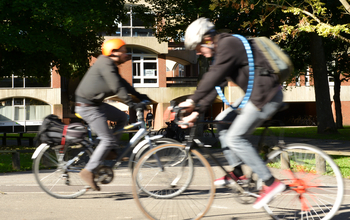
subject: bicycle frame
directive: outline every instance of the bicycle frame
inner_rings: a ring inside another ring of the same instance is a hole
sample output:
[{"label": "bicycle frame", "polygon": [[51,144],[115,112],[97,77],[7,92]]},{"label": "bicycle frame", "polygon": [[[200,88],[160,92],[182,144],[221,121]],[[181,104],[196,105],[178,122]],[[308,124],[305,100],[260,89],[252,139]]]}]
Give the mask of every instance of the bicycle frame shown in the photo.
[{"label": "bicycle frame", "polygon": [[[150,147],[152,148],[152,141],[163,137],[160,135],[149,137],[149,131],[147,131],[145,123],[143,119],[143,109],[137,109],[137,122],[131,124],[124,127],[124,128],[114,132],[114,135],[127,132],[128,131],[135,128],[140,128],[130,140],[123,151],[110,165],[112,167],[117,163],[121,162],[122,158],[126,156],[134,148],[132,155],[130,156],[130,160],[128,165],[130,169],[133,162],[134,155],[148,142]],[[90,148],[93,152],[92,148],[94,145],[91,134],[91,129],[87,124],[88,134],[88,139],[81,142],[86,148]],[[32,156],[32,159],[35,159],[43,148],[50,146],[46,143],[42,143],[35,151]],[[81,155],[85,152],[83,150],[73,158],[66,163],[66,167],[78,160]],[[64,152],[66,148],[65,146],[59,150]],[[140,147],[135,147],[135,146],[140,143]],[[140,141],[143,137],[145,140],[141,142]]]},{"label": "bicycle frame", "polygon": [[[195,133],[198,124],[209,124],[207,123],[216,124],[230,124],[233,122],[225,121],[218,121],[212,120],[214,121],[197,121],[195,125],[191,128],[189,137],[188,137],[185,146],[186,144],[186,152],[189,157],[189,153],[190,149],[195,148],[196,146],[203,152],[211,158],[213,162],[221,168],[227,175],[229,177],[234,181],[233,187],[237,189],[242,193],[249,193],[253,196],[258,197],[258,194],[250,193],[245,190],[229,175],[229,171],[226,170],[223,166],[215,157],[204,144],[200,140],[195,138]],[[224,151],[222,150],[224,149],[217,150],[221,152]]]},{"label": "bicycle frame", "polygon": [[[137,114],[136,112],[137,118],[137,122],[131,124],[124,127],[124,128],[114,132],[113,135],[116,135],[122,133],[128,133],[126,132],[135,128],[139,128],[139,129],[129,141],[125,148],[120,155],[118,155],[117,159],[113,160],[113,162],[109,164],[112,167],[116,164],[121,162],[122,158],[126,156],[131,150],[135,148],[135,147],[143,137],[144,138],[146,139],[144,140],[150,144],[148,145],[152,147],[152,143],[151,140],[161,138],[161,135],[150,138],[148,134],[150,133],[147,131],[145,122],[143,118],[143,110],[141,109],[137,109]],[[129,164],[128,165],[130,169],[131,167],[132,161],[134,157],[134,154],[138,152],[134,150],[130,158]],[[144,145],[140,145],[140,147],[136,149],[138,150]],[[146,142],[142,142],[143,144]]]}]

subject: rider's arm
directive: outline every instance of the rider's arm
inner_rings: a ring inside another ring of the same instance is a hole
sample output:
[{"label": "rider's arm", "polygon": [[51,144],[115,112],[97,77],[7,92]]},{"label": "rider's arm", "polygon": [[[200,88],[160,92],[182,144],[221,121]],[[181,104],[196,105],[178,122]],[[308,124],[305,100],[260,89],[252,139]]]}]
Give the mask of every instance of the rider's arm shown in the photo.
[{"label": "rider's arm", "polygon": [[135,90],[135,88],[130,85],[126,80],[122,78],[122,81],[124,82],[122,82],[128,93],[133,95],[137,97],[140,101],[145,100],[150,100],[148,96],[147,98],[147,95],[143,94],[140,93]]},{"label": "rider's arm", "polygon": [[[196,106],[194,110],[197,111],[201,112],[199,113],[204,113],[210,106],[216,98],[218,95],[216,90],[215,89],[211,91],[205,98],[200,100]],[[227,83],[228,84],[226,80],[219,85],[221,87],[222,91],[226,85],[227,87]]]},{"label": "rider's arm", "polygon": [[220,83],[224,81],[226,77],[229,77],[236,81],[245,80],[243,79],[236,79],[237,74],[241,67],[248,64],[246,52],[244,47],[242,43],[238,38],[232,37],[225,37],[218,41],[217,47],[215,51],[215,59],[214,64],[210,67],[208,72],[204,74],[202,79],[199,84],[197,89],[193,95],[188,98],[192,99],[196,104],[201,100],[204,100],[205,103],[211,102],[207,96],[214,90],[215,90],[215,86],[220,85]]}]

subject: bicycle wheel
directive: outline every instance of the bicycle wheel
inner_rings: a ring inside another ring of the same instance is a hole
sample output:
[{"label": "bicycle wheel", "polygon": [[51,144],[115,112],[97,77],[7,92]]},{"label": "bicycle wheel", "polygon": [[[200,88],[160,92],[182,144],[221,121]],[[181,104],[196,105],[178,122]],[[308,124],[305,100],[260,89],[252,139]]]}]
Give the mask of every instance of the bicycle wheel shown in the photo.
[{"label": "bicycle wheel", "polygon": [[47,193],[56,198],[70,199],[75,198],[85,193],[88,189],[85,182],[79,177],[78,173],[84,168],[92,153],[92,150],[83,146],[79,145],[66,146],[63,152],[60,151],[61,145],[53,147],[47,145],[38,155],[36,159],[33,162],[33,170],[36,180],[41,188]]},{"label": "bicycle wheel", "polygon": [[268,164],[274,176],[287,185],[287,189],[276,197],[267,205],[263,208],[275,219],[311,219],[316,220],[320,219],[325,220],[331,219],[337,212],[342,202],[344,192],[344,188],[342,176],[338,167],[330,157],[320,149],[311,145],[301,144],[292,144],[287,146],[283,151],[278,150],[270,153]]},{"label": "bicycle wheel", "polygon": [[208,162],[197,150],[192,150],[187,154],[184,146],[180,144],[165,144],[150,150],[140,159],[135,168],[133,176],[133,196],[139,207],[146,216],[150,219],[199,219],[208,211],[213,201],[215,193],[214,179],[214,175]]},{"label": "bicycle wheel", "polygon": [[177,140],[169,138],[157,138],[159,139],[155,139],[151,140],[151,142],[152,146],[150,146],[149,142],[144,142],[143,146],[138,146],[138,145],[133,149],[138,149],[136,153],[134,152],[133,151],[134,155],[130,157],[131,161],[128,161],[131,163],[130,166],[132,173],[136,165],[139,160],[144,154],[146,152],[151,149],[164,144],[179,143]]}]

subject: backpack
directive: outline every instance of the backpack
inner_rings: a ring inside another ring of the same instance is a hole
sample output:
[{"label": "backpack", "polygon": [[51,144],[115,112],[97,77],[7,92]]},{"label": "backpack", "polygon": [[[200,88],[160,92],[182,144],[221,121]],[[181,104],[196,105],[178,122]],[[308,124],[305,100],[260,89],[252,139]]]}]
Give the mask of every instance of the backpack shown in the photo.
[{"label": "backpack", "polygon": [[36,139],[43,143],[58,145],[61,145],[78,143],[85,139],[87,134],[87,130],[85,126],[81,123],[72,123],[66,126],[56,115],[50,114],[44,118],[43,122],[39,129]]},{"label": "backpack", "polygon": [[255,70],[255,68],[260,68],[255,66],[253,52],[251,45],[252,42],[255,47],[253,48],[261,51],[261,52],[269,63],[272,69],[268,70],[260,71],[260,74],[274,74],[278,75],[279,79],[279,83],[282,83],[289,78],[289,76],[293,70],[293,65],[288,55],[282,51],[280,47],[271,40],[265,37],[260,37],[250,38],[249,41],[244,37],[237,34],[231,35],[241,40],[245,48],[248,57],[249,75],[247,88],[246,93],[242,101],[238,107],[234,107],[228,102],[223,93],[220,86],[215,86],[217,93],[224,103],[234,109],[243,108],[250,98],[253,89]]},{"label": "backpack", "polygon": [[286,80],[288,79],[294,68],[292,63],[288,55],[283,51],[281,49],[278,45],[268,38],[266,37],[256,37],[249,40],[255,41],[254,42],[256,46],[256,49],[259,49],[265,57],[269,63],[273,70],[273,73],[278,75],[279,77],[279,82],[282,83]]}]

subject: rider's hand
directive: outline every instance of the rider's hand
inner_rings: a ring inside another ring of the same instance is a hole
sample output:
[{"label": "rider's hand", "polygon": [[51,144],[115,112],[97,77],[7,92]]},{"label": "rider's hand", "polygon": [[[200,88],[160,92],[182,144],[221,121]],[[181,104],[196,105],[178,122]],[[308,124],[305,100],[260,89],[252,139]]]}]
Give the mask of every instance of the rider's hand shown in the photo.
[{"label": "rider's hand", "polygon": [[182,119],[180,122],[184,123],[188,123],[186,124],[180,124],[179,126],[184,129],[189,128],[187,127],[192,127],[196,121],[198,117],[199,113],[195,111],[196,112],[192,112],[190,115],[183,118]]},{"label": "rider's hand", "polygon": [[143,102],[138,102],[140,103],[134,103],[133,108],[133,109],[137,111],[137,109],[147,110],[145,109],[147,109],[147,105]]},{"label": "rider's hand", "polygon": [[184,102],[181,102],[178,106],[186,109],[184,109],[184,110],[189,113],[192,112],[195,107],[195,105],[192,99],[188,99]]}]

